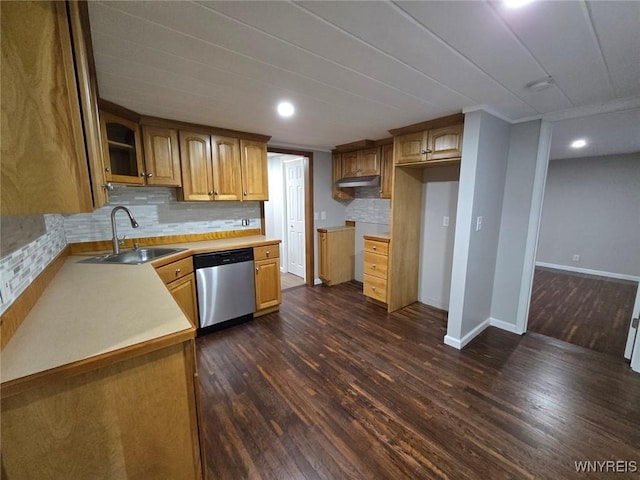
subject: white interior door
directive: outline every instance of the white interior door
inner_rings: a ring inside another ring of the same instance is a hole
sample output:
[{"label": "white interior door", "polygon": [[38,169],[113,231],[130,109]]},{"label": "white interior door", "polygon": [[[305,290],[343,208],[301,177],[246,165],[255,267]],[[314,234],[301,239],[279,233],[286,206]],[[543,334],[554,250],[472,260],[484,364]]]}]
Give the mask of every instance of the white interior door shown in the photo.
[{"label": "white interior door", "polygon": [[303,158],[284,162],[287,215],[287,236],[288,264],[287,269],[289,273],[305,278],[305,202]]},{"label": "white interior door", "polygon": [[636,367],[633,369],[640,372],[640,347],[638,338],[639,336],[638,319],[640,316],[640,285],[638,286],[635,302],[633,309],[625,350],[624,357],[631,360],[632,369],[635,363]]}]

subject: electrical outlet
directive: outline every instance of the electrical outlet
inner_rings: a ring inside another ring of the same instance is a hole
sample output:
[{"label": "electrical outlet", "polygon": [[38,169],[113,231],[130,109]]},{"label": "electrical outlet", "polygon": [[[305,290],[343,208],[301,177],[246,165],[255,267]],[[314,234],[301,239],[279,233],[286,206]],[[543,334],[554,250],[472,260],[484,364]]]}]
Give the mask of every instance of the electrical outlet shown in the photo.
[{"label": "electrical outlet", "polygon": [[573,261],[576,262],[580,261],[580,255],[578,254],[574,254],[573,257]]},{"label": "electrical outlet", "polygon": [[448,227],[449,225],[449,218],[448,216],[444,216],[443,219],[443,225],[444,227]]},{"label": "electrical outlet", "polygon": [[478,216],[477,218],[476,227],[476,231],[480,231],[482,228],[483,217],[482,216]]}]

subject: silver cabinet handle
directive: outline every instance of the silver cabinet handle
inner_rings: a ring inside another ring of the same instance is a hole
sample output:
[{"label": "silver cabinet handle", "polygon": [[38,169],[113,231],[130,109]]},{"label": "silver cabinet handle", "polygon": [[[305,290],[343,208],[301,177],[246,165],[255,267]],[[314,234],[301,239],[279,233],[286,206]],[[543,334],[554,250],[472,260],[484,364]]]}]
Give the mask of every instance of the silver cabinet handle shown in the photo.
[{"label": "silver cabinet handle", "polygon": [[372,248],[373,250],[377,250],[377,246],[373,246]]},{"label": "silver cabinet handle", "polygon": [[259,270],[259,267],[256,267],[256,272],[260,271]]},{"label": "silver cabinet handle", "polygon": [[110,172],[110,168],[108,167],[106,167],[105,170],[105,172]]},{"label": "silver cabinet handle", "polygon": [[208,194],[209,196],[213,196],[214,195],[214,191],[209,191]]},{"label": "silver cabinet handle", "polygon": [[376,268],[376,264],[374,264],[376,263],[372,264],[372,268],[376,269],[374,268]]},{"label": "silver cabinet handle", "polygon": [[432,150],[430,149],[424,149],[426,150],[422,150],[421,153],[424,154],[432,153]]},{"label": "silver cabinet handle", "polygon": [[180,274],[181,270],[182,269],[178,268],[176,269],[175,270],[175,275],[178,276]]},{"label": "silver cabinet handle", "polygon": [[145,176],[147,176],[147,178],[152,178],[154,176],[153,173],[149,173]]},{"label": "silver cabinet handle", "polygon": [[247,191],[244,191],[243,194],[245,196],[249,195],[248,194]]},{"label": "silver cabinet handle", "polygon": [[270,251],[266,251],[266,256],[268,257],[270,255]]}]

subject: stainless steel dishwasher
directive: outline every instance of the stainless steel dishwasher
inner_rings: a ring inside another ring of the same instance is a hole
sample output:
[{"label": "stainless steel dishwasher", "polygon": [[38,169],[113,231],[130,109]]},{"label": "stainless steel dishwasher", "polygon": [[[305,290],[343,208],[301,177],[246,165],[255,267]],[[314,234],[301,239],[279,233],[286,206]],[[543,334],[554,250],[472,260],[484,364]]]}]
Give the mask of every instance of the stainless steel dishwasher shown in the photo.
[{"label": "stainless steel dishwasher", "polygon": [[253,249],[248,248],[234,250],[194,255],[194,266],[196,277],[199,314],[199,329],[211,330],[253,318],[253,314],[256,310],[255,295]]}]

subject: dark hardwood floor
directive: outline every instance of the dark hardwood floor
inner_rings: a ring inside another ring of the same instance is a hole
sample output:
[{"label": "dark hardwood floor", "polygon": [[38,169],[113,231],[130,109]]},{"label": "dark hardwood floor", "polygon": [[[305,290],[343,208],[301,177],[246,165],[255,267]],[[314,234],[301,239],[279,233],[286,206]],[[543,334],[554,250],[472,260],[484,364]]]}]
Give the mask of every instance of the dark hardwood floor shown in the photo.
[{"label": "dark hardwood floor", "polygon": [[208,479],[502,479],[638,478],[638,473],[576,473],[575,461],[593,460],[640,461],[640,375],[634,374],[622,360],[534,333],[518,336],[490,327],[461,352],[442,344],[446,329],[445,313],[418,303],[392,314],[366,301],[357,285],[349,283],[333,286],[301,287],[284,292],[281,312],[197,339],[198,358]]},{"label": "dark hardwood floor", "polygon": [[638,284],[635,282],[537,267],[535,271],[528,325],[528,331],[535,332],[618,357],[623,355]]}]

